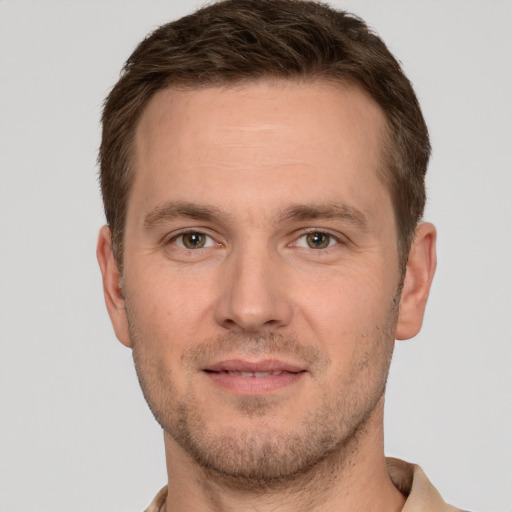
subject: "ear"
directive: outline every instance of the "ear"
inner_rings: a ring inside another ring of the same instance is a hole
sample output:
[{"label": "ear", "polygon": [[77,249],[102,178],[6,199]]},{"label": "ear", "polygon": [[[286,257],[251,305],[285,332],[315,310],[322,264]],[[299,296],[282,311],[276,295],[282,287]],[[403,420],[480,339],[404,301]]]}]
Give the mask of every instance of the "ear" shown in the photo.
[{"label": "ear", "polygon": [[437,260],[436,255],[436,229],[431,223],[422,223],[417,227],[414,241],[410,250],[400,302],[395,338],[399,340],[413,338],[421,329],[425,309],[433,277],[435,272]]},{"label": "ear", "polygon": [[121,277],[118,265],[113,252],[112,243],[111,232],[108,226],[103,226],[99,233],[96,253],[102,276],[104,296],[107,309],[116,335],[120,342],[127,347],[131,347],[124,295],[121,284]]}]

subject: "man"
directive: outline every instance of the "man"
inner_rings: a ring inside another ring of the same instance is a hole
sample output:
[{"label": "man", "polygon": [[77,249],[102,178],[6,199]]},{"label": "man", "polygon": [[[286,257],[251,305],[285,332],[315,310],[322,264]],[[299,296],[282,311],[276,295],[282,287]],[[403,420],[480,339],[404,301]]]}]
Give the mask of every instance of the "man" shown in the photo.
[{"label": "man", "polygon": [[157,30],[136,48],[105,104],[100,158],[102,190],[108,225],[100,231],[97,253],[103,277],[106,304],[118,339],[132,350],[139,380],[150,408],[163,429],[169,482],[149,507],[148,511],[370,511],[451,510],[417,466],[383,456],[384,392],[395,339],[408,339],[419,331],[435,267],[435,227],[421,221],[425,200],[424,179],[430,152],[427,129],[411,85],[382,41],[355,17],[312,2],[280,0],[243,0],[219,2]]}]

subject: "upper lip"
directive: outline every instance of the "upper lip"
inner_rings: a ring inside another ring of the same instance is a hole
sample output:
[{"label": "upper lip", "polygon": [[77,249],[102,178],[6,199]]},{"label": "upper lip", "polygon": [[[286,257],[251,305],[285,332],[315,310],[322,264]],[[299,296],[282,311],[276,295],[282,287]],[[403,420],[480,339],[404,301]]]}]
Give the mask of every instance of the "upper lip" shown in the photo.
[{"label": "upper lip", "polygon": [[216,372],[230,371],[247,372],[268,372],[281,371],[293,373],[298,373],[304,371],[305,369],[297,365],[274,359],[269,359],[257,361],[251,361],[240,359],[229,359],[207,365],[204,369],[205,371]]}]

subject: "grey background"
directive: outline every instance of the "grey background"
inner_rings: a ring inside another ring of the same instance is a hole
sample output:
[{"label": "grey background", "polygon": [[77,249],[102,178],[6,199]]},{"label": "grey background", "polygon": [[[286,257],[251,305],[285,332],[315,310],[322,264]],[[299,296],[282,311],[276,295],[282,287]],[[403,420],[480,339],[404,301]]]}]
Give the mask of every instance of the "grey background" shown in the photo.
[{"label": "grey background", "polygon": [[[103,303],[100,276],[94,255],[97,231],[103,221],[95,159],[100,135],[99,122],[101,103],[136,43],[158,25],[191,11],[200,2],[144,1],[44,1],[0,0],[0,512],[67,511],[81,512],[142,510],[166,479],[161,432],[140,395],[129,352],[115,340]],[[333,3],[358,13],[383,36],[415,84],[431,132],[434,152],[428,180],[429,204],[426,216],[439,228],[439,265],[422,333],[416,339],[397,344],[387,398],[386,453],[420,463],[445,498],[460,507],[488,512],[512,510],[512,264],[512,92],[512,2],[504,0],[422,1],[356,0]]]}]

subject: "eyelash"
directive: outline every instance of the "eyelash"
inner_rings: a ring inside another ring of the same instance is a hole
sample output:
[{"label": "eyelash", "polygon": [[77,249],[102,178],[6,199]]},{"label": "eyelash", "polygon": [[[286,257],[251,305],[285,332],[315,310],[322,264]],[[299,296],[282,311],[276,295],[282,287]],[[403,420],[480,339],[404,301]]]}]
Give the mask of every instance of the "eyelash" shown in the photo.
[{"label": "eyelash", "polygon": [[[218,246],[222,245],[214,240],[214,238],[203,231],[196,229],[189,229],[176,234],[167,241],[168,244],[172,244],[176,245],[180,249],[190,251]],[[182,239],[188,235],[200,235],[210,240],[206,242],[208,245],[195,248],[186,247]],[[183,242],[180,244],[176,243],[180,238]]]},{"label": "eyelash", "polygon": [[[288,247],[296,247],[318,251],[324,251],[336,245],[345,243],[341,237],[325,230],[313,228],[301,233],[300,235],[296,237],[292,243],[288,244]],[[169,244],[173,244],[182,250],[188,251],[192,251],[200,249],[207,249],[213,247],[222,247],[223,244],[216,242],[214,238],[205,232],[198,229],[189,229],[174,235],[165,243]],[[299,241],[309,236],[310,235],[322,235],[328,238],[327,246],[323,247],[310,247],[306,241],[304,245],[300,245]],[[182,239],[188,235],[193,235],[195,234],[205,237],[207,239],[205,243],[206,244],[199,247],[186,247]],[[181,239],[182,241],[180,245],[177,241]]]},{"label": "eyelash", "polygon": [[[309,229],[298,236],[290,246],[295,247],[299,247],[319,251],[324,251],[336,245],[344,243],[340,236],[332,233],[328,231],[321,229],[316,229],[312,228],[314,229]],[[310,235],[323,235],[328,237],[329,241],[327,247],[311,247],[301,246],[297,243],[301,240],[309,236]]]}]

